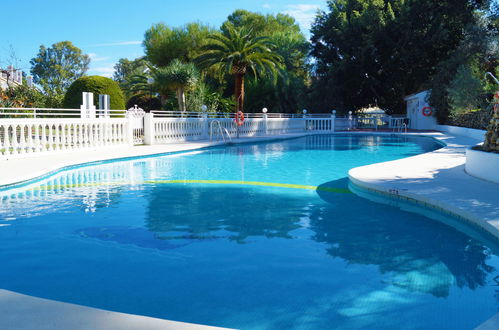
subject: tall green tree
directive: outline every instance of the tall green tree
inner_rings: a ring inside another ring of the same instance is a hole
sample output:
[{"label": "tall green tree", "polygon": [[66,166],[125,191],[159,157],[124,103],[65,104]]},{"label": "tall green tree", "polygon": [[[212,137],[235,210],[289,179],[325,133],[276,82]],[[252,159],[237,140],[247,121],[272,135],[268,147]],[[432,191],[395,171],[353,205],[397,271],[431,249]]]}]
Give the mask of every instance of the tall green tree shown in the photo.
[{"label": "tall green tree", "polygon": [[190,23],[181,27],[171,27],[163,23],[154,24],[150,29],[145,32],[143,44],[145,49],[146,57],[153,65],[160,67],[166,67],[172,60],[177,59],[186,62],[192,61],[198,55],[201,48],[205,43],[207,36],[216,32],[208,26],[200,23]]},{"label": "tall green tree", "polygon": [[305,107],[306,95],[310,79],[310,66],[308,62],[308,55],[310,48],[310,44],[293,17],[284,14],[270,15],[264,15],[243,10],[235,10],[221,27],[221,31],[226,31],[225,24],[231,24],[237,28],[251,29],[256,36],[268,37],[274,46],[273,51],[282,57],[285,70],[279,75],[276,83],[266,80],[250,80],[247,86],[248,99],[252,102],[246,102],[245,107],[247,111],[254,112],[260,111],[264,106],[275,112],[295,112]]},{"label": "tall green tree", "polygon": [[[436,66],[436,70],[426,86],[432,90],[429,100],[430,104],[437,109],[437,118],[442,123],[447,123],[447,120],[455,114],[471,109],[486,108],[488,102],[495,89],[484,77],[485,72],[494,72],[499,69],[499,46],[497,42],[499,38],[499,25],[494,23],[494,17],[485,11],[475,12],[475,22],[464,27],[464,37],[454,52],[446,59],[442,61]],[[490,97],[487,101],[487,93]]]},{"label": "tall green tree", "polygon": [[317,92],[314,96],[324,111],[334,106],[349,110],[376,104],[394,112],[404,112],[404,108],[403,96],[422,90],[429,77],[435,73],[437,65],[454,51],[464,36],[464,27],[473,22],[475,10],[480,7],[482,1],[466,0],[446,0],[442,1],[424,0],[337,0],[328,2],[329,11],[320,13],[312,27],[312,54],[317,58],[317,73],[314,86]]},{"label": "tall green tree", "polygon": [[248,74],[255,78],[272,76],[275,80],[279,72],[283,65],[283,58],[273,51],[274,45],[268,37],[258,37],[254,35],[250,29],[242,28],[237,28],[230,24],[226,24],[224,33],[213,34],[208,37],[208,43],[202,48],[203,53],[196,59],[202,68],[214,68],[222,78],[227,73],[234,76],[234,93],[236,101],[236,111],[243,111],[244,107],[245,87],[245,77]]},{"label": "tall green tree", "polygon": [[113,75],[113,79],[118,83],[124,92],[127,98],[129,98],[133,95],[132,90],[132,82],[135,76],[142,75],[147,71],[150,64],[146,61],[144,57],[141,57],[133,60],[130,60],[125,58],[121,58],[114,66],[115,71]]},{"label": "tall green tree", "polygon": [[[186,111],[186,100],[185,95],[186,91],[195,87],[199,80],[199,73],[193,63],[185,63],[175,58],[167,67],[154,67],[149,65],[147,70],[139,74],[134,75],[130,77],[129,82],[131,87],[130,92],[135,95],[140,95],[145,96],[154,92],[160,94],[162,105],[165,105],[167,101],[170,97],[172,92],[176,93],[179,111]],[[152,77],[152,84],[150,79]]]},{"label": "tall green tree", "polygon": [[127,79],[131,76],[135,74],[142,73],[146,71],[148,62],[143,57],[139,57],[139,58],[132,60],[126,58],[122,58],[118,60],[118,61],[114,66],[113,80],[121,84],[125,83]]},{"label": "tall green tree", "polygon": [[69,86],[76,80],[84,75],[88,70],[90,61],[90,57],[84,54],[79,48],[75,46],[69,41],[54,43],[51,47],[46,47],[41,44],[38,54],[30,61],[31,67],[31,73],[36,84],[40,85],[46,94],[56,96],[63,96]]}]

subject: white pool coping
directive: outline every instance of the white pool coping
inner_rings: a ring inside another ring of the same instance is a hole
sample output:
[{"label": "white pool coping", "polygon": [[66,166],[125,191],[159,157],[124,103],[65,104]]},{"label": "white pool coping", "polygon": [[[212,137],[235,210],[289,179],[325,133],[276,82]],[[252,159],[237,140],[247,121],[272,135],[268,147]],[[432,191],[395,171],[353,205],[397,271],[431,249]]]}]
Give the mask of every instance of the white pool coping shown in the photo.
[{"label": "white pool coping", "polygon": [[[431,133],[411,133],[406,135],[428,136],[443,142],[446,146],[438,150],[428,153],[393,161],[374,164],[351,169],[348,175],[353,184],[364,189],[389,196],[422,204],[455,215],[471,222],[499,239],[499,185],[475,178],[465,173],[466,148],[481,142],[472,138],[433,132]],[[0,328],[4,328],[6,317],[16,324],[16,329],[31,329],[54,319],[61,323],[48,323],[55,325],[46,329],[88,329],[156,329],[153,320],[174,323],[166,323],[159,328],[190,329],[195,325],[111,312],[42,299],[27,296],[17,297],[16,293],[0,290]],[[193,150],[222,144],[218,142],[188,142],[165,145],[127,147],[55,153],[0,161],[0,187],[30,180],[70,166],[93,162]],[[303,136],[305,134],[291,134],[274,137],[265,137],[238,139],[235,143],[255,142]],[[88,322],[107,320],[105,324],[93,323],[89,326],[77,328],[83,318],[88,316]],[[483,328],[490,325],[496,326],[499,322],[499,314],[480,326]],[[337,134],[394,134],[371,132],[337,132]],[[19,298],[13,307],[4,297]],[[126,327],[128,318],[133,318],[130,324],[138,328]],[[106,313],[112,313],[106,320]],[[68,327],[64,324],[76,325]],[[10,310],[3,307],[10,306]]]},{"label": "white pool coping", "polygon": [[142,330],[146,329],[169,330],[198,330],[223,329],[220,328],[166,320],[136,315],[114,312],[34,297],[0,289],[0,329],[30,330],[51,329],[85,330],[92,329],[121,330]]},{"label": "white pool coping", "polygon": [[416,135],[422,135],[434,138],[446,144],[443,148],[435,151],[406,158],[354,168],[349,171],[349,177],[352,183],[365,189],[400,199],[412,201],[456,216],[468,221],[499,239],[499,184],[479,179],[469,175],[465,172],[466,150],[469,146],[475,145],[481,141],[472,138],[439,133],[419,133]]}]

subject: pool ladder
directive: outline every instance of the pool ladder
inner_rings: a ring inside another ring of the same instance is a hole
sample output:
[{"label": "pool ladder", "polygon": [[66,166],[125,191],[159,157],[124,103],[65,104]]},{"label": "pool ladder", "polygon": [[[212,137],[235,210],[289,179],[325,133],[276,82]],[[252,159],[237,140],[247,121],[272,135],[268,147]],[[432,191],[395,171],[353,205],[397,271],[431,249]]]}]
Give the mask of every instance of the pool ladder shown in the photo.
[{"label": "pool ladder", "polygon": [[395,132],[397,130],[398,133],[405,132],[403,133],[407,133],[408,129],[408,126],[406,122],[403,122],[399,125],[397,125],[393,126],[393,132]]},{"label": "pool ladder", "polygon": [[[229,132],[226,128],[222,126],[219,120],[213,120],[210,124],[210,141],[214,140],[213,139],[214,134],[213,130],[218,128],[218,134],[222,139],[224,143],[227,143],[227,141],[230,143],[232,142],[231,137]],[[227,138],[227,140],[226,141],[226,136]]]}]

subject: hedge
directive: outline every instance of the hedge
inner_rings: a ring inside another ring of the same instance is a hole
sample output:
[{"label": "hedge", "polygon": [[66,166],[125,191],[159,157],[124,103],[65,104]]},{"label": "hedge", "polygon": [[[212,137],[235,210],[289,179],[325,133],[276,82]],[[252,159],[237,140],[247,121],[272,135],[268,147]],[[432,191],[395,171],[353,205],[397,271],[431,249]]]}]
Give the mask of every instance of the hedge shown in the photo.
[{"label": "hedge", "polygon": [[71,109],[79,109],[82,102],[82,92],[90,92],[94,93],[94,103],[98,108],[98,98],[99,94],[105,94],[110,95],[110,108],[113,110],[121,110],[125,109],[124,95],[117,82],[113,81],[112,79],[100,76],[84,76],[73,82],[66,92],[63,103],[64,108]]}]

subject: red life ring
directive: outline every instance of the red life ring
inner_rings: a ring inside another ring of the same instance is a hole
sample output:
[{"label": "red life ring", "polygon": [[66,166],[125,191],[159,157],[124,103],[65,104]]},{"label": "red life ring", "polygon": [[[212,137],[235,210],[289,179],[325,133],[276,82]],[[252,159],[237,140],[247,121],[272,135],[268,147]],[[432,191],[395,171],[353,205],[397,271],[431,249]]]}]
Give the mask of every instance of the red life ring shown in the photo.
[{"label": "red life ring", "polygon": [[422,108],[422,112],[423,116],[428,117],[432,115],[433,113],[433,111],[431,107],[427,106]]},{"label": "red life ring", "polygon": [[234,118],[235,123],[239,126],[242,126],[244,123],[244,113],[242,111],[238,111],[236,114],[235,119]]}]

